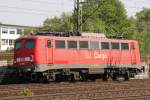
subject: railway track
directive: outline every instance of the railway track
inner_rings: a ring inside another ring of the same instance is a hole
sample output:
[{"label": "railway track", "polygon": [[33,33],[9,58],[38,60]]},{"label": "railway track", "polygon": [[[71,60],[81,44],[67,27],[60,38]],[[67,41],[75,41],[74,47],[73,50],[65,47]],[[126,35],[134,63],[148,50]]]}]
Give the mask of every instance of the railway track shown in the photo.
[{"label": "railway track", "polygon": [[92,91],[94,90],[89,91],[85,91],[71,92],[71,91],[67,93],[62,93],[48,94],[38,95],[26,97],[15,96],[11,97],[6,97],[0,98],[0,100],[102,100],[100,99],[107,100],[138,100],[136,99],[142,100],[142,97],[145,100],[147,97],[147,100],[150,99],[150,89],[128,89],[126,90],[122,89],[124,90],[119,90],[103,91]]},{"label": "railway track", "polygon": [[56,83],[56,82],[44,84],[40,83],[42,84],[36,83],[38,84],[34,83],[20,84],[12,84],[4,85],[0,85],[0,89],[14,89],[12,90],[17,89],[19,89],[23,87],[32,88],[40,88],[38,87],[42,88],[46,88],[49,87],[54,88],[58,87],[58,85],[61,87],[67,86],[67,87],[71,86],[69,87],[76,85],[84,86],[99,85],[134,85],[135,83],[140,84],[149,84],[150,82],[150,80],[133,80],[120,82],[116,81],[109,81],[107,82],[99,80],[95,82],[80,82],[70,83],[66,82]]},{"label": "railway track", "polygon": [[[37,100],[70,100],[69,98],[77,98],[75,99],[71,99],[74,100],[81,100],[79,99],[86,100],[96,100],[103,99],[110,100],[108,99],[116,100],[115,98],[122,98],[117,100],[133,100],[128,97],[134,98],[133,97],[139,98],[144,97],[150,97],[150,84],[149,86],[150,80],[130,80],[132,81],[122,82],[111,82],[113,81],[107,82],[100,81],[94,82],[86,82],[68,83],[59,83],[41,84],[22,84],[4,85],[0,85],[0,100],[28,100],[28,99],[32,100],[36,100],[38,99],[36,98],[41,98]],[[28,88],[34,95],[30,97],[22,97],[18,96],[18,93],[24,89],[22,88]]]},{"label": "railway track", "polygon": [[[0,85],[0,90],[11,90],[9,89],[14,90],[19,90],[25,87],[26,88],[33,89],[50,88],[54,89],[59,87],[58,86],[61,88],[66,88],[67,86],[67,88],[76,86],[83,87],[90,87],[95,86],[100,87],[115,86],[116,86],[116,85],[121,87],[122,86],[126,87],[124,86],[136,87],[134,81],[126,82],[120,82],[122,83],[114,82],[105,82],[99,81],[97,82],[85,82],[69,83],[58,83],[42,84],[16,84],[10,85],[12,84],[8,85]],[[142,85],[146,85],[147,84],[143,84],[146,82],[142,83],[144,82],[140,83],[142,82],[139,83],[138,81],[138,86],[140,85],[144,86]]]}]

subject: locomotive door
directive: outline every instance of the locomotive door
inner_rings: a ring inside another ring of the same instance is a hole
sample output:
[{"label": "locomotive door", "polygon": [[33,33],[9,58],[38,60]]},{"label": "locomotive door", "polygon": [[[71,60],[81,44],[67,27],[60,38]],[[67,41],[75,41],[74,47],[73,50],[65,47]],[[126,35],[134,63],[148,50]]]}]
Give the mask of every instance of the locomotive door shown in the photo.
[{"label": "locomotive door", "polygon": [[52,40],[48,39],[46,45],[47,43],[46,48],[46,54],[47,64],[52,64],[53,62],[53,51]]},{"label": "locomotive door", "polygon": [[130,47],[131,57],[131,62],[132,64],[136,64],[136,52],[135,48],[134,43],[131,43]]}]

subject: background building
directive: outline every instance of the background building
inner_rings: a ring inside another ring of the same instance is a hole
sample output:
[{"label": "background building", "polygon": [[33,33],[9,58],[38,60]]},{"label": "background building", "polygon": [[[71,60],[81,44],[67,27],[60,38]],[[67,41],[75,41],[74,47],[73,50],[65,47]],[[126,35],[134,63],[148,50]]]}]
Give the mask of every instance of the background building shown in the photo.
[{"label": "background building", "polygon": [[15,25],[4,24],[0,24],[0,51],[10,50],[14,48],[14,44],[15,40],[21,36],[24,32],[24,29],[27,27],[23,26]]}]

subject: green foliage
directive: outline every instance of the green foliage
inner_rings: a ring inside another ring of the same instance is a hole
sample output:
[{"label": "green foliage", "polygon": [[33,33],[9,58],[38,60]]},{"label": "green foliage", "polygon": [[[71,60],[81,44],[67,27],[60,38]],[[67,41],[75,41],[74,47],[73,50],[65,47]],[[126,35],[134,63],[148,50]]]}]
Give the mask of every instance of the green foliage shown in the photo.
[{"label": "green foliage", "polygon": [[88,32],[97,32],[95,33],[102,32],[106,32],[105,27],[105,23],[97,18],[94,19],[96,20],[90,20],[89,18],[89,21],[87,21],[83,28],[83,31]]},{"label": "green foliage", "polygon": [[150,26],[150,9],[145,9],[147,8],[144,9],[140,12],[136,14],[137,20],[137,24],[136,22],[138,32],[142,32],[145,31],[150,32],[150,28],[149,30]]},{"label": "green foliage", "polygon": [[[93,16],[90,16],[86,22],[86,23],[90,23],[90,27],[95,28],[94,30],[90,30],[91,29],[90,28],[86,28],[88,29],[91,31],[93,31],[97,30],[97,28],[98,28],[98,33],[99,32],[116,33],[128,33],[128,30],[130,26],[130,23],[127,18],[126,11],[124,7],[124,6],[120,0],[86,0],[87,2],[91,2],[97,4],[99,4],[93,8],[93,6],[89,7],[83,5],[83,18],[85,18],[89,16],[88,14],[92,14],[90,13],[93,12],[92,15]],[[98,26],[100,27],[95,27],[95,25],[100,25]],[[96,10],[94,13],[95,8]]]},{"label": "green foliage", "polygon": [[59,31],[61,26],[61,19],[56,17],[55,17],[52,19],[48,18],[45,20],[43,25],[44,25],[43,29],[51,31]]},{"label": "green foliage", "polygon": [[73,23],[73,18],[70,16],[66,14],[63,14],[62,17],[62,23],[61,30],[66,31],[73,31],[74,24]]},{"label": "green foliage", "polygon": [[101,1],[101,5],[99,11],[100,18],[105,22],[107,26],[106,27],[108,33],[119,33],[124,32],[123,30],[125,23],[126,25],[127,19],[127,18],[124,6],[123,5],[119,0],[101,0],[100,3]]},{"label": "green foliage", "polygon": [[135,23],[136,27],[136,31],[132,36],[132,38],[138,40],[140,44],[141,50],[142,55],[144,56],[148,54],[150,54],[150,37],[149,39],[150,35],[150,28],[149,30],[150,26],[150,9],[146,9],[146,8],[136,14],[136,25]]},{"label": "green foliage", "polygon": [[31,91],[27,88],[25,88],[17,94],[20,96],[32,96],[33,95],[32,91]]},{"label": "green foliage", "polygon": [[73,26],[74,28],[73,23],[73,17],[71,15],[63,14],[62,15],[60,18],[56,17],[52,18],[53,19],[49,18],[48,18],[44,21],[42,30],[53,32],[62,32],[69,31],[73,31]]},{"label": "green foliage", "polygon": [[37,28],[28,28],[24,29],[23,35],[26,35],[37,32],[40,30]]}]

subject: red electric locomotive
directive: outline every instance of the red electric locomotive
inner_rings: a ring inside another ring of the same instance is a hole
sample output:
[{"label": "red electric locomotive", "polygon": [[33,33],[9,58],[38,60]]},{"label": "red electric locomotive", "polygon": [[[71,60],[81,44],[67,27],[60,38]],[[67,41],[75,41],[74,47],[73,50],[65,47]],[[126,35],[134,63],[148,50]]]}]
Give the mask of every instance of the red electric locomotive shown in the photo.
[{"label": "red electric locomotive", "polygon": [[38,81],[46,81],[44,80],[49,81],[53,80],[58,81],[62,81],[67,80],[71,81],[78,80],[94,80],[98,78],[103,78],[103,80],[107,80],[111,78],[116,81],[119,77],[125,78],[123,79],[127,80],[131,77],[133,77],[139,72],[141,68],[140,63],[140,55],[138,42],[134,40],[119,39],[97,38],[87,38],[74,36],[70,37],[48,36],[44,35],[40,35],[36,34],[38,35],[33,35],[25,36],[16,40],[15,47],[14,55],[15,59],[14,63],[18,69],[20,73],[18,74],[22,74],[25,78],[30,78],[31,80]]}]

